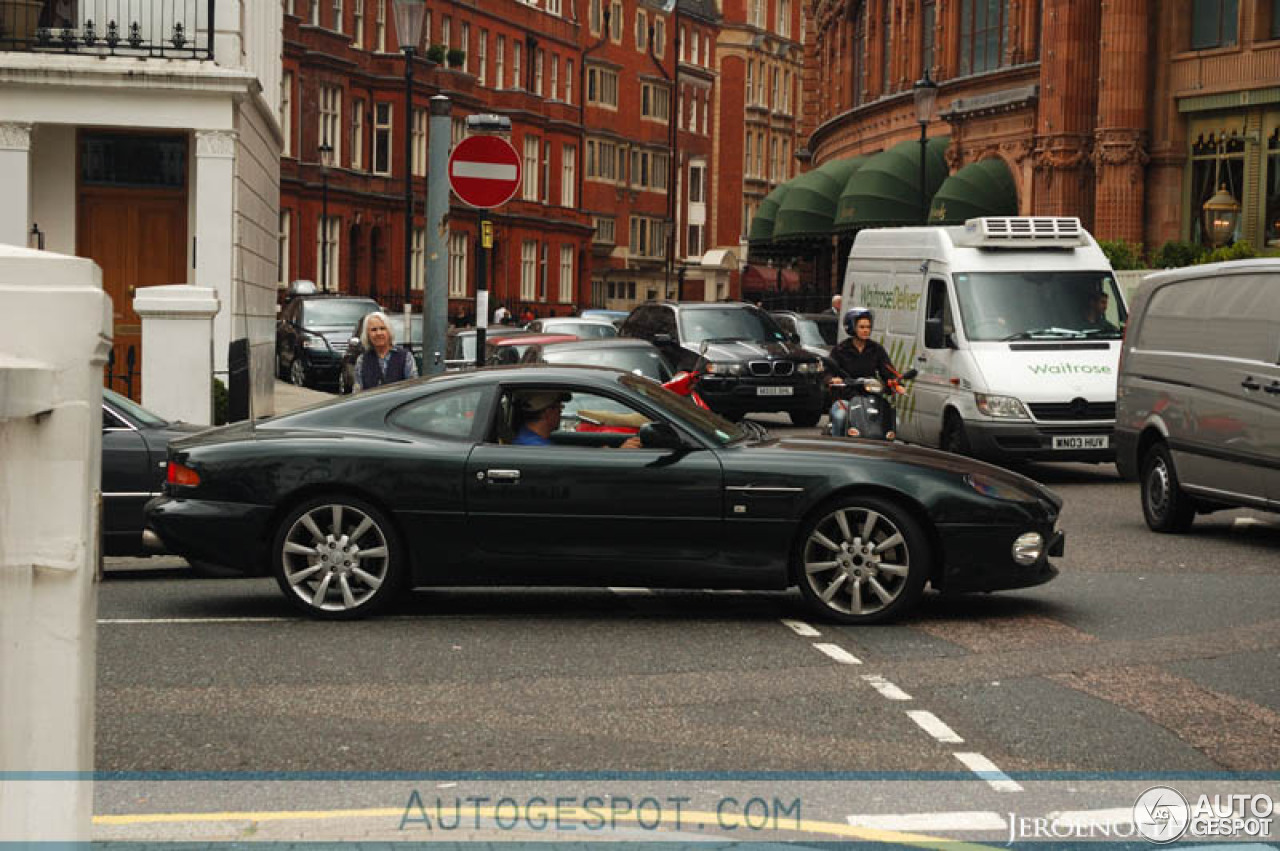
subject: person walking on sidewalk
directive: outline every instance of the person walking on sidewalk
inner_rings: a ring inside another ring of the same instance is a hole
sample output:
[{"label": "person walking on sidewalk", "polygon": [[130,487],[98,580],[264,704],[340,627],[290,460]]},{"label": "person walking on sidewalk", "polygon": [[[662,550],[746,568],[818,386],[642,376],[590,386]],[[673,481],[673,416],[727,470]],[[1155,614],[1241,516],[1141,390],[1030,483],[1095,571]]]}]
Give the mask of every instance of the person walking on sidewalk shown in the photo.
[{"label": "person walking on sidewalk", "polygon": [[408,351],[395,345],[386,314],[381,311],[374,311],[365,317],[362,332],[363,351],[356,360],[354,371],[354,392],[418,376],[415,359]]}]

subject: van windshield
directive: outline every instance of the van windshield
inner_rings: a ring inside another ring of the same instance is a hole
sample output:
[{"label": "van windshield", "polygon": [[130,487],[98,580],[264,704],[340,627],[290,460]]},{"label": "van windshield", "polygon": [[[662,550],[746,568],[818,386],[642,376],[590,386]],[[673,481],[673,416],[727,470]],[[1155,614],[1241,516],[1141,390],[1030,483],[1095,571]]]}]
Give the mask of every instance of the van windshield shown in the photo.
[{"label": "van windshield", "polygon": [[1116,281],[1110,273],[1098,271],[1029,271],[1001,273],[959,273],[954,278],[965,335],[971,341],[1005,341],[1035,339],[1120,339],[1127,316]]}]

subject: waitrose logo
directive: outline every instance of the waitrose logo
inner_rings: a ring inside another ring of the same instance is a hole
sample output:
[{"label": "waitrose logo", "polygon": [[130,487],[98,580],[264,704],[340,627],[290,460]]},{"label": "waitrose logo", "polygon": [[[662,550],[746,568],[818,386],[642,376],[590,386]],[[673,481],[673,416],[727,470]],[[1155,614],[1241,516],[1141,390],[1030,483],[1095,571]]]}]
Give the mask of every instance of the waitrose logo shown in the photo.
[{"label": "waitrose logo", "polygon": [[1034,374],[1043,375],[1109,374],[1113,371],[1109,365],[1099,365],[1064,363],[1056,364],[1032,364],[1028,367]]},{"label": "waitrose logo", "polygon": [[903,287],[884,288],[873,284],[869,284],[862,287],[861,303],[870,309],[889,310],[904,310],[915,311],[922,294],[918,292],[912,292]]}]

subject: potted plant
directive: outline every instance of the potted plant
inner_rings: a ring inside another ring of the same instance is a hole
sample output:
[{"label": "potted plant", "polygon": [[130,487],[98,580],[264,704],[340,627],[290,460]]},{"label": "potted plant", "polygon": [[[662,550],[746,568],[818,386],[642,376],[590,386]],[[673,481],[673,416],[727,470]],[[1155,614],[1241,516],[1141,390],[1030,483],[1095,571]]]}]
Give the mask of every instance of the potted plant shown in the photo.
[{"label": "potted plant", "polygon": [[438,64],[443,64],[445,60],[446,52],[445,46],[441,44],[432,44],[428,49],[426,53],[427,59]]},{"label": "potted plant", "polygon": [[463,67],[466,59],[466,51],[458,48],[453,48],[448,50],[447,57],[447,61],[450,68],[459,68]]}]

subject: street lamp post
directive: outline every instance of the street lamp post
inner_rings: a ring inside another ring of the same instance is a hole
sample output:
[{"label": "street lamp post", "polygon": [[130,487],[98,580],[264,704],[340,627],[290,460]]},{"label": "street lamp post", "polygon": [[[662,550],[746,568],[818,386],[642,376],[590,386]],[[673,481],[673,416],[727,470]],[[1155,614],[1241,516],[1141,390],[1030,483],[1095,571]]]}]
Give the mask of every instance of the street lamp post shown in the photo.
[{"label": "street lamp post", "polygon": [[915,83],[913,93],[917,117],[920,128],[920,192],[921,224],[928,225],[928,205],[926,155],[927,151],[927,128],[933,117],[937,93],[937,84],[929,77],[929,70],[926,66],[923,78]]},{"label": "street lamp post", "polygon": [[318,149],[322,174],[322,208],[320,225],[321,239],[321,259],[320,277],[322,291],[328,292],[328,241],[329,231],[327,210],[328,200],[328,167],[333,148],[329,143],[322,143]]},{"label": "street lamp post", "polygon": [[404,209],[404,276],[403,291],[404,305],[408,308],[411,303],[412,280],[413,276],[412,262],[413,214],[412,136],[413,122],[413,83],[414,55],[420,42],[425,14],[425,0],[394,0],[395,21],[399,46],[405,57]]}]

